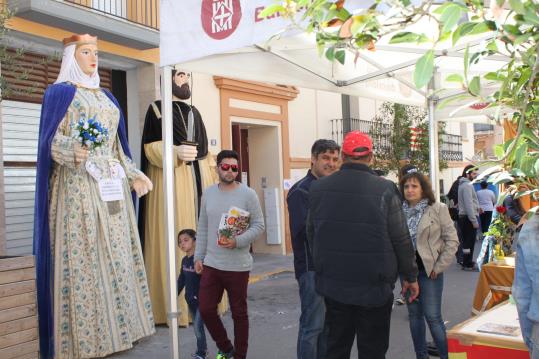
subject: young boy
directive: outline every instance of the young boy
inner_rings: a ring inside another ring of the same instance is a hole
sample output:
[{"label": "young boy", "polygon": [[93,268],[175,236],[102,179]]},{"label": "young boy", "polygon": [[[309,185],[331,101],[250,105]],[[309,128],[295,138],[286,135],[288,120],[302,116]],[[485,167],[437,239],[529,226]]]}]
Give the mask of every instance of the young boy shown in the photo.
[{"label": "young boy", "polygon": [[207,354],[207,348],[204,325],[198,307],[199,305],[198,296],[200,280],[200,275],[195,272],[194,265],[194,258],[196,235],[195,231],[191,229],[182,229],[178,235],[178,245],[186,254],[181,263],[181,270],[178,279],[178,296],[185,287],[185,299],[188,305],[190,313],[193,319],[193,326],[197,343],[197,352],[191,356],[195,359],[205,359]]}]

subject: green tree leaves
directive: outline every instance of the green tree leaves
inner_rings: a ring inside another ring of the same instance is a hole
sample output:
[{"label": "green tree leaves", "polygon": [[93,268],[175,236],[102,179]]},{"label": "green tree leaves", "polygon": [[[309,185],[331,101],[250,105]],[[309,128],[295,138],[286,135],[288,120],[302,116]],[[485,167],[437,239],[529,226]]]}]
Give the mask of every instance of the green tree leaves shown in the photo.
[{"label": "green tree leaves", "polygon": [[414,83],[416,87],[420,88],[428,84],[428,83],[432,77],[434,68],[434,50],[428,50],[424,55],[420,57],[416,65],[415,70],[413,75]]},{"label": "green tree leaves", "polygon": [[389,42],[390,44],[407,43],[422,43],[430,41],[430,39],[424,34],[419,34],[412,32],[401,32],[394,35]]},{"label": "green tree leaves", "polygon": [[[446,77],[445,81],[455,83],[467,93],[440,100],[439,107],[450,101],[476,98],[476,102],[487,102],[490,107],[497,107],[496,120],[502,113],[518,127],[515,141],[510,140],[494,149],[499,159],[496,163],[504,167],[505,171],[495,175],[501,183],[510,178],[529,190],[528,194],[539,197],[539,19],[539,1],[535,0],[453,0],[412,2],[408,0],[375,0],[370,8],[354,11],[345,7],[349,3],[344,0],[275,0],[276,4],[267,13],[282,12],[281,6],[288,11],[302,7],[304,24],[295,24],[315,34],[319,53],[329,60],[345,64],[348,54],[361,58],[359,49],[374,49],[378,40],[389,38],[389,44],[429,44],[422,56],[417,59],[413,74],[413,82],[418,89],[426,86],[432,78],[436,59],[445,56],[455,56],[454,52],[461,52],[464,70]],[[492,57],[509,59],[503,66],[485,71],[484,60]],[[428,21],[436,26],[427,31],[417,26]],[[463,51],[459,44],[466,44]],[[397,116],[399,112],[395,107],[394,112]],[[474,41],[466,41],[475,36]],[[397,59],[391,63],[399,64]],[[491,91],[493,85],[498,87]]]}]

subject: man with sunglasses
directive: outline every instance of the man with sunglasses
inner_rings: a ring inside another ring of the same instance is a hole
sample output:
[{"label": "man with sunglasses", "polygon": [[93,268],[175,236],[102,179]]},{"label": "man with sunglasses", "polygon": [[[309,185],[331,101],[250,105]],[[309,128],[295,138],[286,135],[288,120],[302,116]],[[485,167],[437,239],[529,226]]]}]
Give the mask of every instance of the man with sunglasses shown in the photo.
[{"label": "man with sunglasses", "polygon": [[[204,322],[219,350],[216,359],[226,359],[230,358],[241,359],[246,358],[248,343],[247,285],[253,260],[249,252],[250,244],[255,241],[264,230],[264,223],[262,211],[256,192],[244,184],[235,181],[239,171],[239,156],[237,152],[230,150],[223,150],[217,156],[217,171],[219,178],[219,183],[208,188],[203,192],[197,230],[198,234],[195,255],[195,269],[197,273],[201,273],[201,279],[199,293],[199,309]],[[219,224],[224,213],[228,213],[232,206],[249,212],[249,227],[241,234],[219,243]],[[230,341],[217,310],[217,306],[220,301],[225,288],[228,294],[234,325],[234,346]]]}]

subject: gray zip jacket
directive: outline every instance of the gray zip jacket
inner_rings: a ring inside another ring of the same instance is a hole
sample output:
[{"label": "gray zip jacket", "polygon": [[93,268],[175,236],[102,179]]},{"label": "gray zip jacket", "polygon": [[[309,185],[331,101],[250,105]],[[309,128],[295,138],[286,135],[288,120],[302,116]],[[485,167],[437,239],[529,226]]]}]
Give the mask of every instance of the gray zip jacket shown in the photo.
[{"label": "gray zip jacket", "polygon": [[478,200],[477,195],[474,188],[469,179],[462,177],[459,182],[458,197],[458,210],[459,216],[467,216],[471,223],[475,225],[478,225],[477,217],[479,216],[479,204]]}]

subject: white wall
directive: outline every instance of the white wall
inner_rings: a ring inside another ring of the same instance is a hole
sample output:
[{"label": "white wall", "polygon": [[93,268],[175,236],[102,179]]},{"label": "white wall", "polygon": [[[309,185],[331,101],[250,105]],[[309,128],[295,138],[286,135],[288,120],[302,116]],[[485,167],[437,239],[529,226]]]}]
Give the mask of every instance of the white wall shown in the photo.
[{"label": "white wall", "polygon": [[[220,123],[221,119],[220,108],[220,97],[219,90],[215,85],[212,75],[197,73],[193,73],[193,81],[192,96],[193,104],[199,111],[205,125],[208,139],[209,151],[215,155],[221,150],[221,132]],[[214,140],[216,144],[212,146],[212,140]]]},{"label": "white wall", "polygon": [[361,98],[353,98],[357,100],[359,108],[359,118],[362,120],[371,120],[375,117],[377,113],[377,109],[381,102],[376,100],[364,98],[359,97]]},{"label": "white wall", "polygon": [[310,158],[310,150],[315,140],[322,138],[332,139],[330,120],[335,119],[342,118],[342,106],[340,94],[303,88],[300,88],[298,97],[289,103],[289,127],[290,149],[290,157],[297,158]]},{"label": "white wall", "polygon": [[[461,130],[463,133],[465,132],[466,137],[463,137],[462,142],[463,162],[469,162],[475,154],[474,131],[473,127],[473,123],[461,123]],[[461,134],[461,132],[457,132],[456,134]]]},{"label": "white wall", "polygon": [[342,105],[341,94],[322,91],[316,91],[316,107],[318,111],[318,129],[317,138],[325,138],[332,139],[330,120],[342,118]]},{"label": "white wall", "polygon": [[150,104],[154,101],[161,98],[160,91],[160,75],[159,68],[155,65],[149,64],[147,65],[141,65],[137,67],[137,81],[136,85],[138,90],[139,126],[139,130],[141,134],[144,126],[144,121],[147,110]]},{"label": "white wall", "polygon": [[310,157],[310,149],[313,143],[318,137],[318,115],[316,109],[316,103],[317,99],[316,90],[300,88],[298,96],[293,100],[289,102],[288,110],[289,116],[289,135],[290,141],[289,145],[290,157],[295,158],[303,158]]}]

